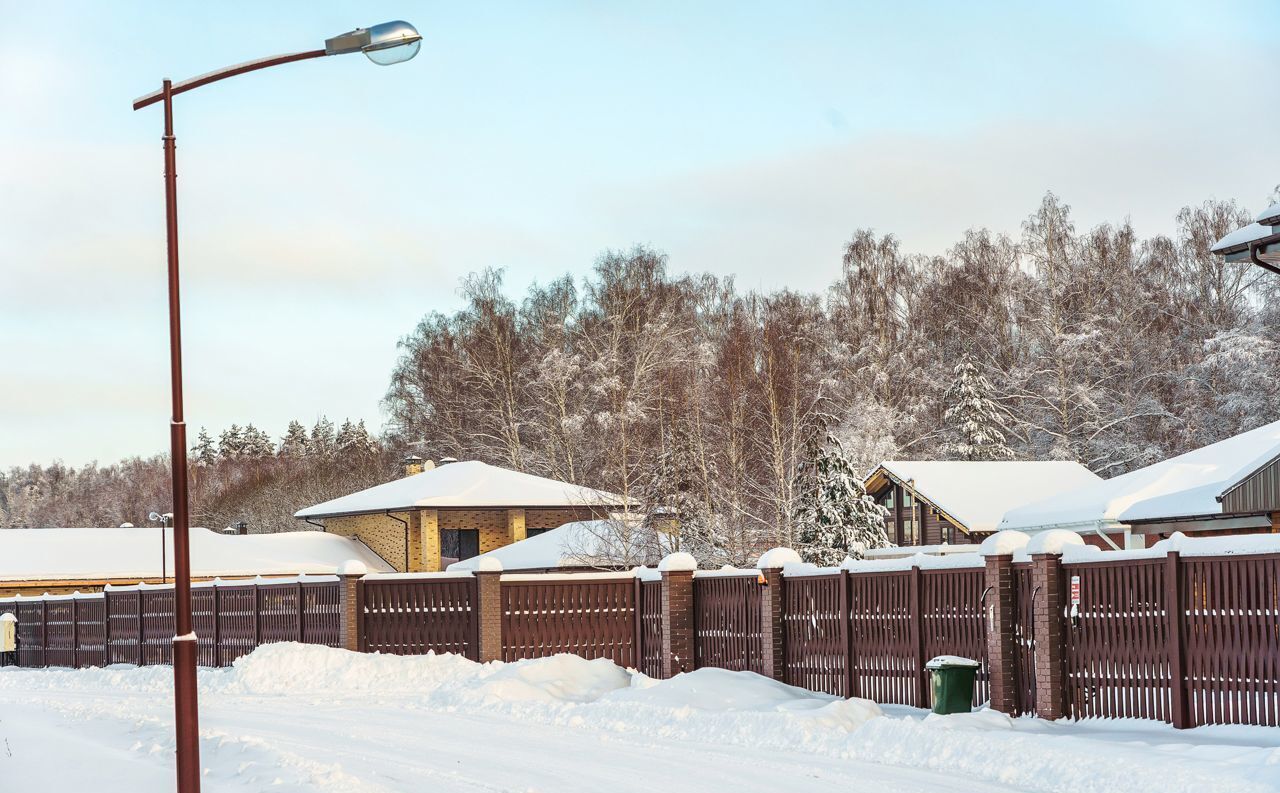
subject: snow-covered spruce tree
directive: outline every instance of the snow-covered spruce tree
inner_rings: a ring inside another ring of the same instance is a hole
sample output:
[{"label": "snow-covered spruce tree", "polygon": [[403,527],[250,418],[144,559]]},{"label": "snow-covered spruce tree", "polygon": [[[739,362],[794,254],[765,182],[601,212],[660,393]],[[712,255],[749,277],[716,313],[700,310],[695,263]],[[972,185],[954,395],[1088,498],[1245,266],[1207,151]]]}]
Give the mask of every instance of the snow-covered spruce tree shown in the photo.
[{"label": "snow-covered spruce tree", "polygon": [[280,458],[297,459],[305,457],[308,452],[309,442],[306,429],[298,420],[291,420],[288,425],[286,432],[282,438],[277,454]]},{"label": "snow-covered spruce tree", "polygon": [[308,452],[311,457],[328,459],[332,457],[336,449],[336,435],[334,425],[327,417],[322,415],[312,429],[308,443]]},{"label": "snow-covered spruce tree", "polygon": [[191,449],[192,462],[197,466],[208,467],[216,464],[218,457],[217,450],[211,437],[203,426],[199,431],[196,444]]},{"label": "snow-covered spruce tree", "polygon": [[655,552],[659,557],[667,552],[684,551],[692,554],[704,565],[714,567],[724,563],[728,559],[727,542],[720,523],[710,509],[692,438],[684,427],[676,427],[670,432],[668,441],[642,485],[642,495],[649,513],[647,524],[653,533]]},{"label": "snow-covered spruce tree", "polygon": [[223,460],[237,460],[242,457],[245,449],[245,441],[242,429],[238,424],[233,424],[221,433],[218,450],[218,456]]},{"label": "snow-covered spruce tree", "polygon": [[865,550],[890,546],[885,526],[886,509],[877,503],[866,491],[861,479],[846,456],[839,441],[829,432],[820,446],[815,439],[808,444],[806,458],[797,471],[796,491],[799,495],[793,509],[792,518],[801,555],[808,561],[825,566],[840,564],[846,557],[861,558]]},{"label": "snow-covered spruce tree", "polygon": [[1005,441],[1004,424],[998,407],[990,397],[993,389],[986,377],[981,374],[972,358],[966,354],[954,370],[954,381],[942,398],[946,406],[944,419],[950,438],[943,448],[944,453],[951,457],[971,461],[1012,459],[1014,454]]},{"label": "snow-covered spruce tree", "polygon": [[337,450],[340,455],[347,456],[370,456],[378,453],[378,447],[376,442],[370,435],[363,420],[355,424],[351,423],[349,419],[344,421],[338,433],[336,440]]},{"label": "snow-covered spruce tree", "polygon": [[270,459],[274,454],[274,445],[269,435],[252,424],[248,424],[243,431],[243,459],[254,460]]}]

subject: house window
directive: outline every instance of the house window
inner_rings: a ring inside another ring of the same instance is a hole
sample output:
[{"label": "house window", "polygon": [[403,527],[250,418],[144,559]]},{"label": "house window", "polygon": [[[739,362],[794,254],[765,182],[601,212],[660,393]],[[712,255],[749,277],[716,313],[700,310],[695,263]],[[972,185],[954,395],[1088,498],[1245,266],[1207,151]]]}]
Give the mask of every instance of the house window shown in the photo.
[{"label": "house window", "polygon": [[892,486],[882,498],[882,505],[891,510],[895,508],[894,488],[893,490]]},{"label": "house window", "polygon": [[526,538],[531,538],[545,533],[551,530],[550,528],[526,528]]},{"label": "house window", "polygon": [[441,539],[441,556],[460,560],[469,559],[479,554],[478,530],[470,529],[446,529],[440,531]]},{"label": "house window", "polygon": [[914,545],[918,544],[918,536],[916,528],[916,522],[911,516],[904,517],[903,524],[903,545]]}]

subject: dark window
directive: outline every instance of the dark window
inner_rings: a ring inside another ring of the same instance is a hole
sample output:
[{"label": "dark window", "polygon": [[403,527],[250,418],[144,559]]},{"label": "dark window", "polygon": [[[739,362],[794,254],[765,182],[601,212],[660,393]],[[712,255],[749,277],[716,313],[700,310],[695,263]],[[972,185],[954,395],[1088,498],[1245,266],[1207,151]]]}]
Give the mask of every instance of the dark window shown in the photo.
[{"label": "dark window", "polygon": [[526,538],[531,538],[545,533],[552,530],[549,528],[526,528]]},{"label": "dark window", "polygon": [[441,555],[460,560],[471,558],[479,554],[479,546],[478,531],[473,529],[446,529],[441,531]]}]

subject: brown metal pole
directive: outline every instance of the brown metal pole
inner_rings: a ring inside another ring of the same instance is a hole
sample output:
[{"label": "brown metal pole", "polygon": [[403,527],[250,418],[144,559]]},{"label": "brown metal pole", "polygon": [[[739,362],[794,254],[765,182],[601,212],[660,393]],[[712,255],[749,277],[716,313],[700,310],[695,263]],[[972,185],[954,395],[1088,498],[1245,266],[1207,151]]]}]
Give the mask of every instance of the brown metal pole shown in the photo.
[{"label": "brown metal pole", "polygon": [[189,532],[186,435],[183,409],[177,212],[176,201],[176,152],[172,113],[172,83],[167,79],[163,81],[166,221],[172,412],[171,429],[171,452],[175,570],[175,634],[173,646],[177,782],[178,793],[200,793],[200,773],[196,663],[197,639],[192,629],[190,589]]}]

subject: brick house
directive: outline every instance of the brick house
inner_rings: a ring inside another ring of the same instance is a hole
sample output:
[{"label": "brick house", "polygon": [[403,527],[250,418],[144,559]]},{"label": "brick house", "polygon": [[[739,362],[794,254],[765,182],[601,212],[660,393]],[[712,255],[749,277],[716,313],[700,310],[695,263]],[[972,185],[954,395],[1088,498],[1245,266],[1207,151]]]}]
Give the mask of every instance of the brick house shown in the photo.
[{"label": "brick house", "polygon": [[868,493],[887,509],[886,527],[890,541],[899,546],[961,545],[978,543],[997,530],[1006,512],[1018,506],[1098,483],[1101,479],[1079,463],[1052,461],[884,461],[863,480]]},{"label": "brick house", "polygon": [[405,477],[303,509],[294,516],[331,533],[358,538],[399,572],[436,572],[453,562],[490,551],[571,522],[601,519],[624,509],[624,498],[610,493],[474,461],[448,462],[437,465],[412,457],[405,461]]}]

